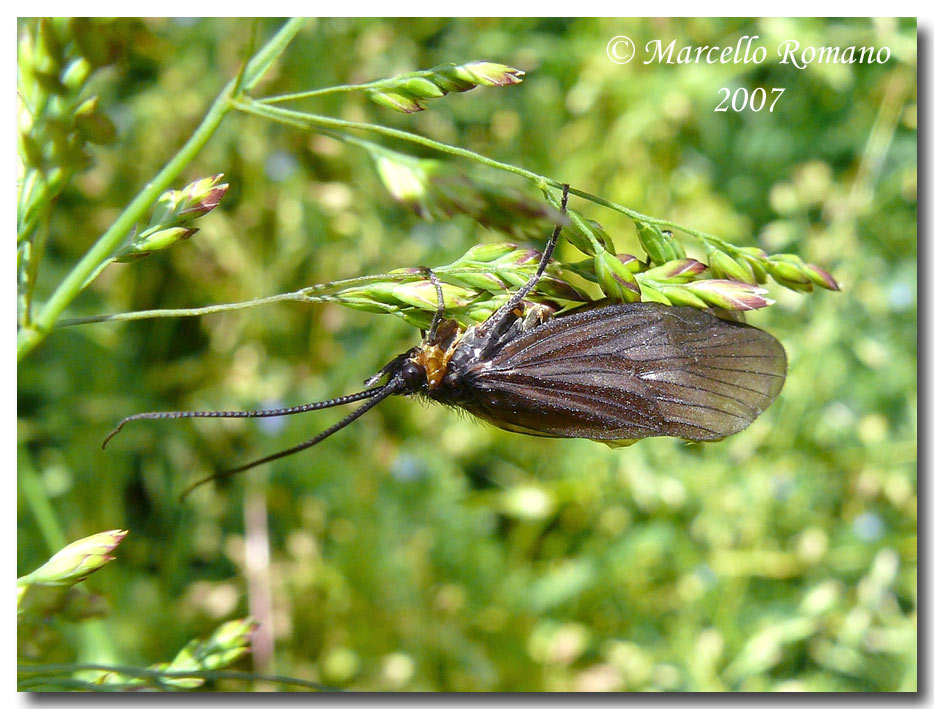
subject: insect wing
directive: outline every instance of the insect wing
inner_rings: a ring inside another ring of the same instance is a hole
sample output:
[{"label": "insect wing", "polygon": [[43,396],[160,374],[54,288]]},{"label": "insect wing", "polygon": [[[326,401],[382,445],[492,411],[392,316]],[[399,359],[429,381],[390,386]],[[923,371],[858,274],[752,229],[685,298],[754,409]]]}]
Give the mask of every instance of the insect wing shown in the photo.
[{"label": "insect wing", "polygon": [[716,440],[745,429],[779,395],[786,374],[786,356],[780,343],[766,332],[746,325],[722,320],[707,312],[691,308],[640,303],[610,306],[560,317],[504,343],[484,361],[473,362],[463,374],[470,395],[456,404],[506,430],[542,436],[582,437],[608,441],[672,435],[695,441]]}]

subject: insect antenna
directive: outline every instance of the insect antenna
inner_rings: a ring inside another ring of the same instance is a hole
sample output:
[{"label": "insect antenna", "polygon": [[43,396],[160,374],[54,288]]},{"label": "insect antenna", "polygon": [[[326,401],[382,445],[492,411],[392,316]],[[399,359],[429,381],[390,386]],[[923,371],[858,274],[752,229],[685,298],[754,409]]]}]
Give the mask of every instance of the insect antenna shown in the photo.
[{"label": "insect antenna", "polygon": [[[367,402],[330,427],[305,442],[281,451],[228,470],[221,471],[195,482],[183,491],[179,499],[182,500],[195,489],[208,482],[226,478],[258,466],[293,454],[312,447],[353,422],[389,396],[400,391],[404,388],[404,380],[397,375],[388,382],[375,390],[370,390],[370,397]],[[343,398],[348,399],[356,395],[351,395]]]},{"label": "insect antenna", "polygon": [[129,422],[137,420],[195,418],[249,418],[272,417],[290,415],[342,405],[377,396],[388,385],[383,385],[352,394],[323,401],[284,408],[247,411],[234,410],[230,411],[175,411],[138,413],[125,418],[107,435],[102,444],[102,448],[106,448],[109,441]]},{"label": "insect antenna", "polygon": [[[542,277],[552,256],[562,229],[561,225],[557,224],[543,251],[542,256],[535,274],[502,306],[486,320],[483,326],[485,330],[495,330],[502,320],[521,303],[524,298],[532,291]],[[561,213],[565,215],[568,200],[569,184],[564,184],[562,190]]]}]

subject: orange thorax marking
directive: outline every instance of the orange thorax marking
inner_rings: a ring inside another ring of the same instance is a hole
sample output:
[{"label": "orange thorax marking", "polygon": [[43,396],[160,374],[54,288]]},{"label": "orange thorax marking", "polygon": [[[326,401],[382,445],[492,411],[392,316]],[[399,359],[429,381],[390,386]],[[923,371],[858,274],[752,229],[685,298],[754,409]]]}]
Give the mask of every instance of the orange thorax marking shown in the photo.
[{"label": "orange thorax marking", "polygon": [[429,390],[433,390],[439,386],[446,372],[450,360],[461,337],[457,337],[445,349],[437,344],[431,344],[423,343],[411,360],[425,369]]}]

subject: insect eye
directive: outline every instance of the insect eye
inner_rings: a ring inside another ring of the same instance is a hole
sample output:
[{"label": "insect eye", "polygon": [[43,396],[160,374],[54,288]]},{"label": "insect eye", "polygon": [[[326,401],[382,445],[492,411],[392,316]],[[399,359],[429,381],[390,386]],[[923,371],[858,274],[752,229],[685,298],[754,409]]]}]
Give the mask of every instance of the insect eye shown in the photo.
[{"label": "insect eye", "polygon": [[407,387],[414,389],[419,388],[426,380],[426,371],[424,367],[411,361],[407,361],[402,367],[400,371],[400,375]]}]

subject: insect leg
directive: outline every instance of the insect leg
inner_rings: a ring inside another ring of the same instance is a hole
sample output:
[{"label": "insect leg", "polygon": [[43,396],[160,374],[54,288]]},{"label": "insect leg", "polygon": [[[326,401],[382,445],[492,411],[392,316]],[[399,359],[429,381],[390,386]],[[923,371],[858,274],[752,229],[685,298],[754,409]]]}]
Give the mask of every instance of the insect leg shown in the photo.
[{"label": "insect leg", "polygon": [[436,291],[438,305],[432,320],[429,332],[426,339],[427,342],[433,343],[437,335],[438,328],[444,316],[445,309],[442,285],[440,281],[431,269],[426,267],[421,267],[422,272],[426,275],[434,286]]},{"label": "insect leg", "polygon": [[[501,326],[503,322],[521,303],[537,284],[543,275],[550,260],[558,240],[562,228],[560,224],[555,226],[554,230],[542,253],[542,256],[535,274],[500,308],[488,318],[482,326],[485,331],[494,332]],[[565,184],[562,191],[561,212],[566,213],[569,185]]]}]

